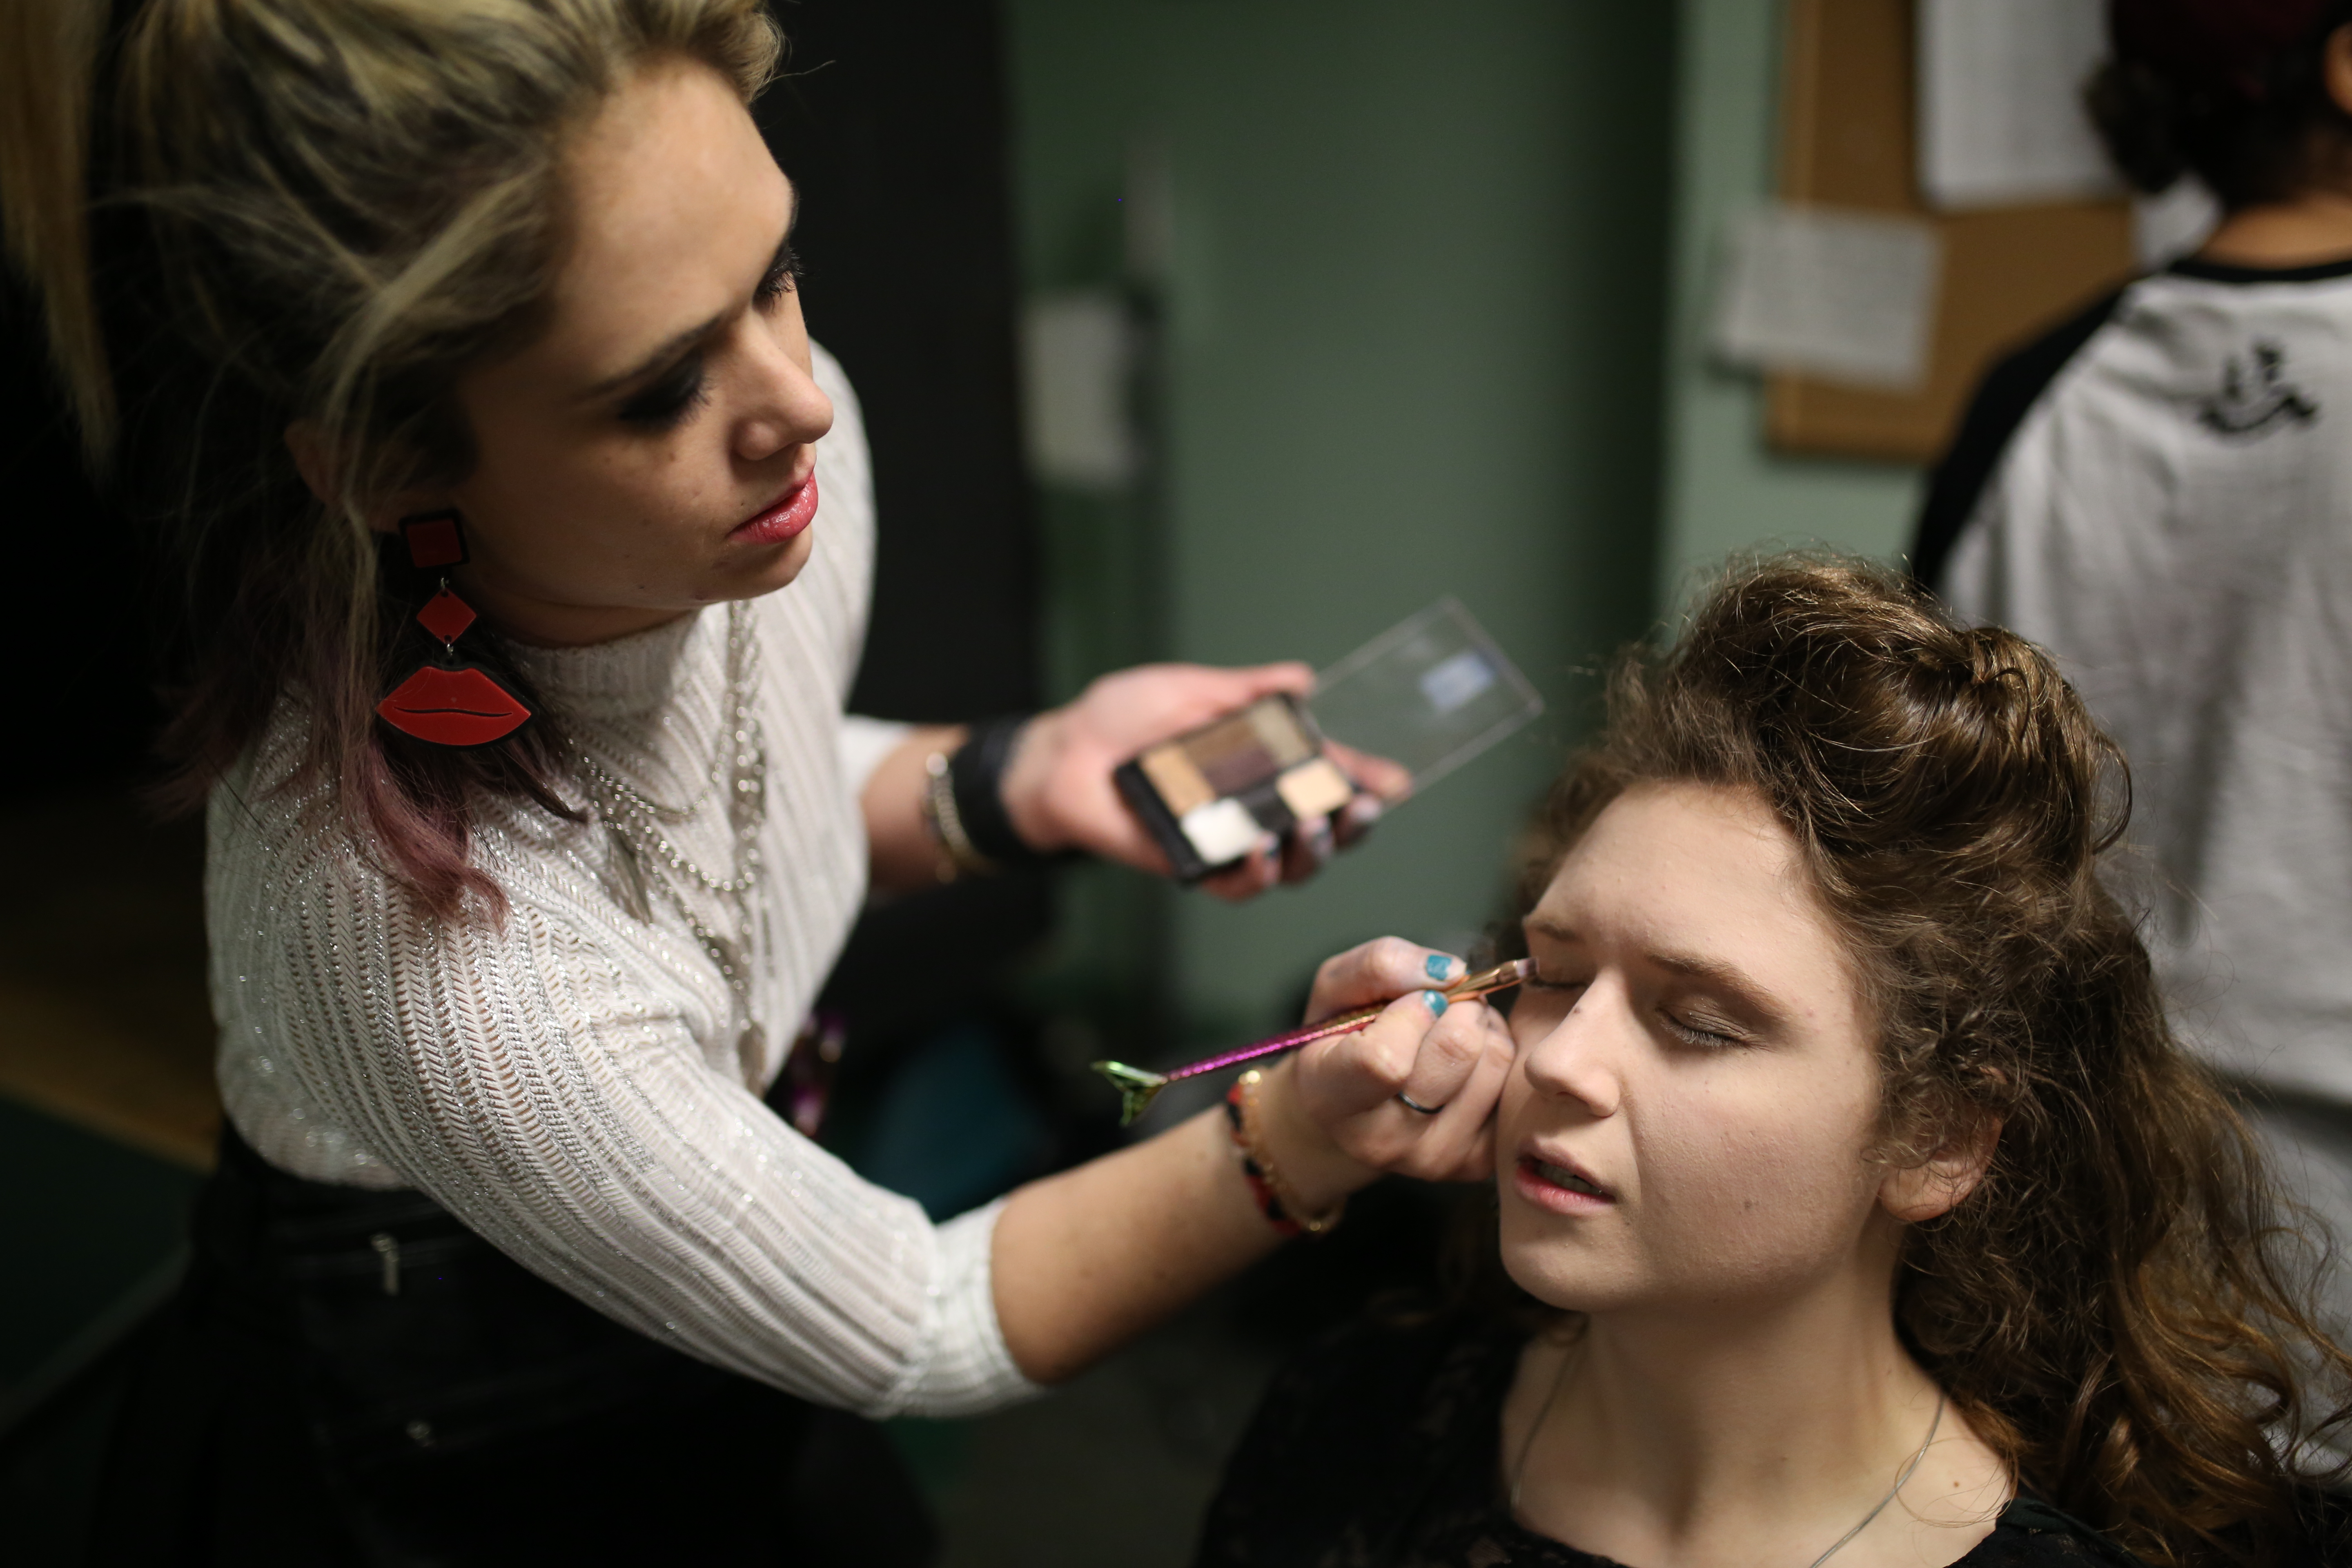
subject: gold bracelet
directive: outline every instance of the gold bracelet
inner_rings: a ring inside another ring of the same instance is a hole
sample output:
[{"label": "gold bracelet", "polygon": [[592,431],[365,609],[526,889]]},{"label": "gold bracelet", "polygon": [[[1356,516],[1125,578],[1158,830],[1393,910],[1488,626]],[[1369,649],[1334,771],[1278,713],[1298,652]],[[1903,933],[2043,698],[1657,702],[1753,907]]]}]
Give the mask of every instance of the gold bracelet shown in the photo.
[{"label": "gold bracelet", "polygon": [[963,875],[991,875],[999,868],[973,847],[957,808],[947,753],[933,751],[926,759],[926,784],[919,800],[920,814],[944,854],[936,870],[941,883],[951,883]]},{"label": "gold bracelet", "polygon": [[1276,1228],[1286,1235],[1301,1232],[1318,1237],[1332,1229],[1343,1216],[1348,1203],[1344,1195],[1321,1214],[1309,1215],[1294,1188],[1286,1181],[1265,1155],[1259,1125],[1258,1091],[1265,1079],[1261,1070],[1253,1068],[1240,1076],[1227,1100],[1234,1154],[1261,1209]]}]

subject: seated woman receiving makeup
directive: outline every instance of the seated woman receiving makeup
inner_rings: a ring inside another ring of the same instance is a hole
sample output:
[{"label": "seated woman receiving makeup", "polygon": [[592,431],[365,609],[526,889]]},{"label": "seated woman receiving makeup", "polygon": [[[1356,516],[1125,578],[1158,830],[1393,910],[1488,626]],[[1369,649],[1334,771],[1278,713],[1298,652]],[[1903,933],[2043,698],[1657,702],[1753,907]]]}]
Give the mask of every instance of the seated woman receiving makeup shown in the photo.
[{"label": "seated woman receiving makeup", "polygon": [[2314,1561],[2321,1522],[2308,1473],[2335,1428],[2352,1363],[2315,1327],[2252,1144],[2230,1107],[2170,1037],[2133,922],[2097,876],[2129,798],[2119,760],[2043,654],[2004,631],[1958,629],[1894,577],[1860,563],[1781,558],[1736,572],[1664,655],[1629,658],[1612,687],[1608,729],[1556,790],[1523,931],[1538,972],[1510,1013],[1517,1055],[1495,1115],[1495,1219],[1480,1250],[1502,1273],[1441,1312],[1377,1318],[1330,1339],[1277,1380],[1211,1512],[1199,1563],[1360,1568],[1655,1568]]}]

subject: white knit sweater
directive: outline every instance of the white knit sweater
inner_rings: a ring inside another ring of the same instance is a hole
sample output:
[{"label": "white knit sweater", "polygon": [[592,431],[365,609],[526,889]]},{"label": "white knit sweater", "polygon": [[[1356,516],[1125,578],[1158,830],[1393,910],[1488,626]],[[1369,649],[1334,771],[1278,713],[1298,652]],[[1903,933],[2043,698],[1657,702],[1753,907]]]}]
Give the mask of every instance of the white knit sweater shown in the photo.
[{"label": "white knit sweater", "polygon": [[[523,1265],[623,1322],[692,1354],[815,1400],[872,1415],[971,1413],[1030,1391],[1005,1350],[990,1294],[993,1206],[935,1228],[915,1203],[870,1185],[768,1110],[761,1100],[865,895],[866,851],[856,787],[890,735],[842,720],[864,633],[874,549],[870,483],[858,405],[837,364],[818,351],[818,376],[838,412],[817,458],[821,500],[813,559],[795,584],[749,607],[763,672],[756,701],[767,754],[762,931],[752,943],[750,1009],[766,1029],[764,1060],[738,1060],[742,1008],[671,900],[636,896],[612,829],[509,802],[476,823],[472,852],[511,902],[503,921],[477,907],[457,921],[436,921],[377,867],[324,792],[282,790],[303,742],[303,720],[289,703],[256,752],[212,795],[206,891],[221,1082],[229,1117],[256,1151],[282,1169],[325,1183],[420,1189]],[[652,632],[593,647],[530,653],[527,672],[568,733],[604,767],[657,803],[705,805],[668,835],[686,857],[724,877],[735,853],[720,792],[729,718],[727,609],[714,608]],[[692,902],[709,928],[740,929],[733,904],[709,894]]]}]

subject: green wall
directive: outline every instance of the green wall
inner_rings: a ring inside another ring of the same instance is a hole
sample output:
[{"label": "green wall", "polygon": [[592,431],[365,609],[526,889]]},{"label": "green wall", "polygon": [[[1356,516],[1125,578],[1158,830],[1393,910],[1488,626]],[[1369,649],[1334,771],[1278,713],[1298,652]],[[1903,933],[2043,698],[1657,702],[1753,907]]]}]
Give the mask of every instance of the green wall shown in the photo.
[{"label": "green wall", "polygon": [[1791,458],[1769,454],[1762,443],[1762,394],[1756,378],[1711,365],[1702,349],[1710,290],[1725,220],[1769,195],[1775,187],[1781,0],[1681,0],[1682,33],[1677,67],[1673,309],[1667,353],[1666,450],[1659,586],[1661,604],[1676,603],[1699,574],[1733,550],[1763,543],[1824,544],[1891,557],[1906,543],[1920,482],[1919,469],[1900,465]]},{"label": "green wall", "polygon": [[1049,684],[1065,695],[1093,673],[1147,658],[1328,660],[1443,592],[1463,598],[1552,700],[1546,726],[1441,784],[1315,885],[1234,910],[1105,870],[1075,877],[1064,926],[1063,969],[1127,995],[1164,995],[1179,1035],[1220,1037],[1272,1022],[1320,955],[1381,931],[1459,946],[1495,912],[1506,845],[1591,708],[1591,670],[1731,550],[1777,542],[1895,554],[1906,541],[1921,477],[1909,466],[1780,458],[1763,447],[1760,386],[1706,360],[1703,330],[1725,220],[1773,191],[1782,0],[1010,0],[1023,268],[1032,289],[1139,285],[1121,256],[1126,204],[1164,188],[1172,239],[1163,271],[1137,289],[1161,321],[1160,363],[1149,378],[1161,451],[1157,484],[1125,499],[1045,496]]},{"label": "green wall", "polygon": [[1239,662],[1295,656],[1321,665],[1446,592],[1461,597],[1547,693],[1553,716],[1407,806],[1317,882],[1235,910],[1196,895],[1170,898],[1098,875],[1073,890],[1068,942],[1139,954],[1159,937],[1180,1035],[1218,1038],[1273,1023],[1325,954],[1383,931],[1460,947],[1497,910],[1507,843],[1556,767],[1563,740],[1588,708],[1591,667],[1649,620],[1654,578],[1673,101],[1674,9],[1642,0],[1012,0],[1010,18],[1024,271],[1035,289],[1115,282],[1130,168],[1162,168],[1173,244],[1151,293],[1165,326],[1156,387],[1162,476],[1151,500],[1047,499],[1048,643],[1057,688],[1137,656]]}]

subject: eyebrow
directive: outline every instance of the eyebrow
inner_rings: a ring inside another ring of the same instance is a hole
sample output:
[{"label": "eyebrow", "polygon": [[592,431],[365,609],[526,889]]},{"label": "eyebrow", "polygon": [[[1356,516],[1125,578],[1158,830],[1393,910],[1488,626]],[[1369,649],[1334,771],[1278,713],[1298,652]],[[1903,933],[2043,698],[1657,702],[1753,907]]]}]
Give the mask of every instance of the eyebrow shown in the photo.
[{"label": "eyebrow", "polygon": [[1687,976],[1724,994],[1765,1021],[1781,1022],[1781,1009],[1769,1001],[1761,988],[1739,968],[1723,961],[1686,954],[1654,952],[1645,955],[1649,962],[1671,973]]},{"label": "eyebrow", "polygon": [[[1669,973],[1693,979],[1722,993],[1765,1021],[1775,1023],[1783,1021],[1783,1010],[1769,1001],[1764,989],[1738,966],[1718,959],[1682,952],[1650,951],[1643,952],[1644,961]],[[1528,933],[1563,942],[1580,942],[1583,939],[1572,928],[1547,920],[1529,919],[1524,924]]]},{"label": "eyebrow", "polygon": [[[595,383],[583,395],[583,401],[595,401],[641,380],[649,380],[715,332],[733,313],[731,310],[718,314],[672,335],[627,370]],[[783,232],[769,263],[761,275],[763,280],[784,264],[791,251],[793,235],[801,211],[797,189],[792,192],[792,205]]]}]

